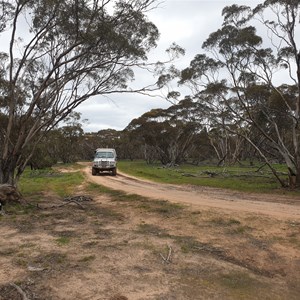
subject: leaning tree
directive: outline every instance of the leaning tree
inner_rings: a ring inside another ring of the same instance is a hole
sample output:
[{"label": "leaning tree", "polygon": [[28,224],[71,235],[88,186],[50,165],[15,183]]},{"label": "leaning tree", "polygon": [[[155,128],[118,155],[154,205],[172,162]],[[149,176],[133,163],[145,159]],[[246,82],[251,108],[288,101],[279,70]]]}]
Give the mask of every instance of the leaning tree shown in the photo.
[{"label": "leaning tree", "polygon": [[[6,183],[15,185],[31,157],[35,147],[46,133],[84,101],[93,96],[110,94],[116,92],[132,92],[128,84],[134,77],[134,69],[140,67],[145,68],[148,51],[155,46],[159,35],[157,27],[145,17],[147,11],[154,8],[155,0],[63,0],[1,0],[0,5],[0,124],[0,184]],[[140,88],[136,92],[145,92],[145,88]]]},{"label": "leaning tree", "polygon": [[209,112],[206,118],[210,121],[209,129],[217,125],[223,127],[226,131],[240,136],[250,143],[270,167],[282,186],[286,185],[273,167],[270,158],[284,161],[288,169],[291,186],[300,186],[300,51],[297,36],[299,29],[300,4],[299,0],[267,0],[253,9],[246,6],[231,5],[223,9],[224,22],[220,29],[212,33],[203,44],[202,48],[206,50],[206,54],[200,54],[195,57],[190,66],[181,72],[181,83],[190,85],[196,99],[206,105]]}]

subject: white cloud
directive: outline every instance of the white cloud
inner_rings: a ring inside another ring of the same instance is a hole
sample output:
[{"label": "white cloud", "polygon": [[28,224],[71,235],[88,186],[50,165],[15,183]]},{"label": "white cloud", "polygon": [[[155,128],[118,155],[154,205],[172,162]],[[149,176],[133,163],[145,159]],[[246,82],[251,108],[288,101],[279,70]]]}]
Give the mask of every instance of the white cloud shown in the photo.
[{"label": "white cloud", "polygon": [[[186,55],[176,61],[176,66],[180,68],[186,67],[195,55],[202,52],[201,46],[210,33],[215,31],[221,26],[223,19],[221,15],[222,9],[226,6],[234,4],[254,6],[262,2],[254,0],[222,0],[166,0],[161,2],[158,8],[149,12],[149,18],[158,28],[161,34],[158,43],[158,47],[152,50],[148,57],[153,61],[162,61],[166,59],[166,55],[165,50],[174,42],[186,49]],[[89,119],[89,125],[83,125],[84,131],[98,131],[101,129],[111,128],[119,130],[123,129],[129,124],[131,120],[154,108],[167,108],[171,103],[158,97],[154,98],[136,94],[119,94],[115,95],[111,95],[109,99],[102,97],[96,97],[87,101],[76,109],[82,113],[82,118]],[[134,85],[140,87],[154,82],[154,77],[150,74],[143,74],[138,72]]]},{"label": "white cloud", "polygon": [[91,98],[75,110],[82,114],[82,119],[88,119],[88,123],[83,123],[83,129],[87,132],[96,132],[102,129],[107,129],[109,128],[119,130],[123,130],[130,122],[132,120],[139,117],[144,113],[154,108],[166,108],[171,105],[169,102],[165,101],[158,97],[154,97],[154,98],[138,94],[115,94],[117,95],[112,95],[108,98],[99,96]]}]

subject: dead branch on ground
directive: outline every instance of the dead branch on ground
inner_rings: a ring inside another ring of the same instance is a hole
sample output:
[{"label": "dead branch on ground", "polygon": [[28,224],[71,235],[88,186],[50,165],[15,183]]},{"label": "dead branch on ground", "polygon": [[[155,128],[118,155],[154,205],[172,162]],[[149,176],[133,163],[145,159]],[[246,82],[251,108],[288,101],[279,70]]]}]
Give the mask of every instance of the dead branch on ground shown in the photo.
[{"label": "dead branch on ground", "polygon": [[[93,198],[82,195],[78,195],[80,196],[72,196],[66,197],[62,200],[66,202],[65,203],[58,205],[54,205],[50,207],[46,207],[49,208],[57,208],[65,206],[70,204],[73,203],[77,204],[81,209],[85,210],[85,208],[80,202],[88,201],[92,201],[92,199]],[[40,208],[39,206],[38,208]]]},{"label": "dead branch on ground", "polygon": [[10,286],[14,287],[22,297],[23,299],[24,300],[29,300],[29,299],[24,291],[17,285],[13,283],[10,283]]},{"label": "dead branch on ground", "polygon": [[170,245],[168,245],[169,249],[169,251],[167,257],[164,257],[163,254],[160,253],[161,258],[162,256],[163,262],[164,263],[171,263],[172,249]]}]

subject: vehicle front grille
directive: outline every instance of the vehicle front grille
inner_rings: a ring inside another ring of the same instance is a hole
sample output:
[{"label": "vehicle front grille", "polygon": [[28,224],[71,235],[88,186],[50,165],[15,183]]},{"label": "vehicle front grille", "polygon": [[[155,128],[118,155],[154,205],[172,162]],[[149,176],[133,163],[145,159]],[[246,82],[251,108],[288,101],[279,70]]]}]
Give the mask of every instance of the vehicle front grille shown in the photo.
[{"label": "vehicle front grille", "polygon": [[109,162],[107,161],[98,161],[97,163],[97,167],[104,168],[110,167],[109,166]]}]

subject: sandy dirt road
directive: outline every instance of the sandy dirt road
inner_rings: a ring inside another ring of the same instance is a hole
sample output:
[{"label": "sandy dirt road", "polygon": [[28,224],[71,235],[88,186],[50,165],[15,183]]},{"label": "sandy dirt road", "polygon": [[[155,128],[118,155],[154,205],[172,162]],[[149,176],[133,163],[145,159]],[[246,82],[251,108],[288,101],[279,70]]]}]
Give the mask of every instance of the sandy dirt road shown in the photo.
[{"label": "sandy dirt road", "polygon": [[[86,195],[91,200],[82,200],[69,203],[45,184],[45,191],[40,194],[34,193],[26,199],[28,204],[6,207],[6,213],[0,216],[0,300],[34,299],[53,300],[191,300],[221,299],[226,300],[249,299],[299,300],[300,290],[300,237],[299,200],[293,198],[247,194],[214,189],[159,184],[138,179],[122,174],[115,176],[92,176],[90,168],[84,163],[85,177],[79,185],[75,185],[69,190],[70,196],[82,199]],[[97,186],[90,188],[90,182],[149,197],[126,197],[116,194],[101,192]],[[71,165],[57,170],[65,173],[79,172]],[[174,206],[172,202],[186,204],[182,207]],[[165,199],[171,202],[158,201],[154,199]],[[65,185],[63,180],[60,187]]]},{"label": "sandy dirt road", "polygon": [[156,183],[149,181],[140,179],[121,173],[114,177],[109,175],[103,174],[92,176],[90,167],[86,167],[84,170],[90,181],[118,190],[151,198],[166,200],[177,203],[188,205],[196,209],[208,209],[212,208],[226,210],[229,212],[244,213],[251,213],[260,214],[281,219],[300,220],[300,199],[292,197],[281,195],[250,194],[206,187],[184,186]]}]

